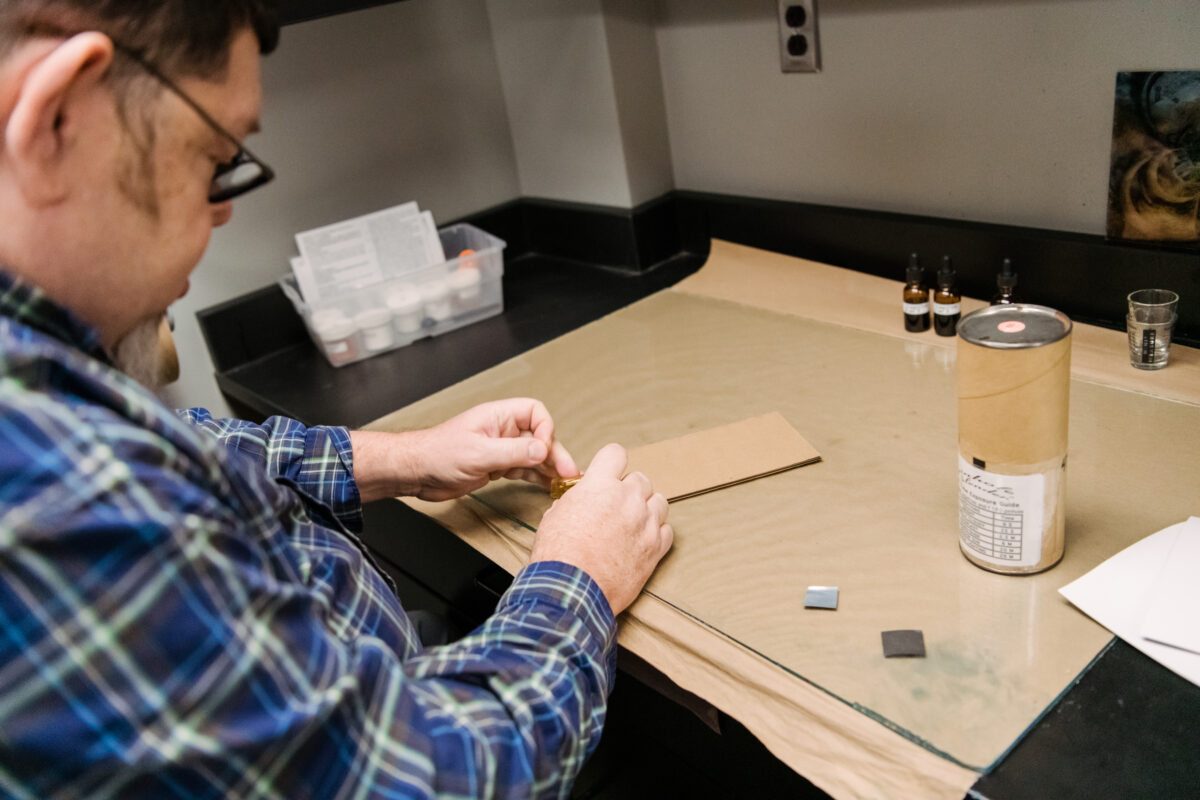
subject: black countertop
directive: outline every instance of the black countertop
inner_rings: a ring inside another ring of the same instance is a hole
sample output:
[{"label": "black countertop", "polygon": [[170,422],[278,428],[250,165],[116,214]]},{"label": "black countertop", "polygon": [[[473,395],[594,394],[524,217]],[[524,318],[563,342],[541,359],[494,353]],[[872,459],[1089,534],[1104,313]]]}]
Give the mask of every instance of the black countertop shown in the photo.
[{"label": "black countertop", "polygon": [[220,338],[257,338],[260,328],[282,338],[241,363],[222,370],[222,359],[214,351],[218,385],[234,406],[258,417],[281,414],[312,424],[363,425],[668,286],[699,268],[706,256],[683,254],[645,273],[569,265],[560,260],[536,255],[525,255],[505,265],[503,313],[433,338],[427,338],[390,352],[339,368],[332,368],[309,339],[286,299],[273,286],[241,304],[237,300],[198,313],[211,350],[221,349]]},{"label": "black countertop", "polygon": [[[314,347],[281,292],[274,286],[199,313],[217,368],[217,381],[236,412],[255,420],[282,413],[308,423],[362,425],[670,285],[699,268],[706,257],[685,253],[643,273],[596,268],[530,253],[507,263],[504,281],[505,311],[499,316],[339,369],[331,368]],[[1200,798],[1200,690],[1119,640],[1114,640],[1095,662],[993,770],[979,780],[968,796],[993,800],[1025,798]],[[415,550],[407,554],[383,554],[391,564],[419,559],[413,579],[419,590],[436,592],[436,580],[426,575],[443,567],[435,556]]]}]

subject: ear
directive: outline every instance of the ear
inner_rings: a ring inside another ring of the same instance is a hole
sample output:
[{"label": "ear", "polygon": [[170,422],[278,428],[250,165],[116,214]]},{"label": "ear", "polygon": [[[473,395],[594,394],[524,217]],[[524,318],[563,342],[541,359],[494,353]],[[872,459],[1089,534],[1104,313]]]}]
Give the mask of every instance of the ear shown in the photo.
[{"label": "ear", "polygon": [[98,87],[113,58],[113,44],[107,36],[96,32],[87,32],[70,38],[33,64],[23,75],[15,104],[4,131],[4,156],[24,197],[31,205],[42,206],[59,201],[68,191],[71,178],[71,159],[79,148],[85,133],[79,119],[86,116],[87,100]]}]

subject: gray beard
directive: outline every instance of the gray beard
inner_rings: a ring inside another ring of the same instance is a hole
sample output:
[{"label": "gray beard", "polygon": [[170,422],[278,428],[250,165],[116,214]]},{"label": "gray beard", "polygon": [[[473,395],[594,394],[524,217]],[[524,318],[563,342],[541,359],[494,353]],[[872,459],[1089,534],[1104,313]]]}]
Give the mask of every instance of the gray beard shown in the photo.
[{"label": "gray beard", "polygon": [[112,357],[115,367],[153,392],[158,392],[165,384],[162,377],[163,373],[159,343],[159,326],[161,317],[157,316],[141,321],[121,339],[113,348]]}]

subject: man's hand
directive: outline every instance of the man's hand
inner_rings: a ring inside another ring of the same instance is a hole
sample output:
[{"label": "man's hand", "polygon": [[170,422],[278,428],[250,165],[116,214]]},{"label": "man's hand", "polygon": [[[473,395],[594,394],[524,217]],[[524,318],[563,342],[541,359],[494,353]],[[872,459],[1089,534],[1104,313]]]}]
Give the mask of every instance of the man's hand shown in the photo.
[{"label": "man's hand", "polygon": [[578,469],[568,451],[555,439],[553,420],[543,403],[524,397],[481,404],[433,428],[401,434],[351,432],[355,463],[355,478],[363,501],[405,495],[436,501],[456,498],[502,477],[525,480],[547,488],[552,477],[577,475]]},{"label": "man's hand", "polygon": [[580,482],[550,507],[538,528],[530,561],[561,561],[583,569],[599,584],[616,616],[633,602],[658,563],[672,545],[674,529],[667,523],[668,505],[662,494],[655,493],[648,479],[640,471],[621,478],[627,464],[627,453],[619,444],[608,444],[597,453]]}]

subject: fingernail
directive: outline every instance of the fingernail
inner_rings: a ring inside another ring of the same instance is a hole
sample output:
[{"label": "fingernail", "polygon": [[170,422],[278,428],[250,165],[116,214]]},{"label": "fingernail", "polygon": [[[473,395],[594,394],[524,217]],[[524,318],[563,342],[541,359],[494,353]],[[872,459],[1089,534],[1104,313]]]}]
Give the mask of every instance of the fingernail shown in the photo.
[{"label": "fingernail", "polygon": [[545,443],[539,440],[534,440],[529,445],[529,457],[532,461],[540,463],[546,459],[548,452]]}]

